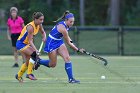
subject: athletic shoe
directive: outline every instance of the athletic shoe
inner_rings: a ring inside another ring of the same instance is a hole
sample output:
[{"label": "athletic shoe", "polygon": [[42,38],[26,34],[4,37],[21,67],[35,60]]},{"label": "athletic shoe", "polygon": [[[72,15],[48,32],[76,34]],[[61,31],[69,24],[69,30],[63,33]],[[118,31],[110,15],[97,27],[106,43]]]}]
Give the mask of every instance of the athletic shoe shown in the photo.
[{"label": "athletic shoe", "polygon": [[39,61],[41,60],[39,59],[38,58],[34,65],[34,68],[32,69],[37,70],[40,66]]},{"label": "athletic shoe", "polygon": [[18,74],[16,74],[15,77],[21,84],[23,82],[23,78],[22,77],[18,77]]},{"label": "athletic shoe", "polygon": [[27,73],[26,78],[29,78],[31,80],[37,80],[37,78],[34,78],[36,77],[32,74],[28,74]]},{"label": "athletic shoe", "polygon": [[11,67],[18,67],[20,66],[16,63]]},{"label": "athletic shoe", "polygon": [[70,78],[69,83],[74,84],[75,83],[80,84],[80,81],[79,80],[75,80],[74,78],[72,79],[71,80]]}]

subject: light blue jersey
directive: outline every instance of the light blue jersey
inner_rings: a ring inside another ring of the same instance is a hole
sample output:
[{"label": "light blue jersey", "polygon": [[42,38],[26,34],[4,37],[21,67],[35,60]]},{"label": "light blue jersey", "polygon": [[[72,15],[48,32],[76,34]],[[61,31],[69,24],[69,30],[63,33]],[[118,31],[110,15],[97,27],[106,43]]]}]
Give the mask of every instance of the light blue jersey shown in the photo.
[{"label": "light blue jersey", "polygon": [[57,25],[61,24],[65,26],[65,27],[68,32],[69,28],[65,25],[67,24],[63,21],[60,22],[56,25],[54,27],[51,31],[48,37],[47,36],[47,40],[45,44],[44,51],[45,52],[49,53],[53,51],[54,50],[58,49],[64,42],[63,41],[63,34],[58,31],[57,29]]}]

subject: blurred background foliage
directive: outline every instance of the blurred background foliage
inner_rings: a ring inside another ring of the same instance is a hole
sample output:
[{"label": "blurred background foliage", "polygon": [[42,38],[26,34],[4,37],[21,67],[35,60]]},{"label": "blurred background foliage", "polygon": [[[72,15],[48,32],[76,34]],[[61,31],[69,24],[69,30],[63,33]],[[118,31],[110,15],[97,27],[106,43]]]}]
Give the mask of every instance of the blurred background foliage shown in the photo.
[{"label": "blurred background foliage", "polygon": [[[80,15],[81,17],[79,10],[80,12],[80,1],[82,0],[0,0],[0,25],[6,25],[7,18],[9,17],[9,11],[10,7],[15,6],[19,9],[19,15],[22,16],[25,21],[25,24],[31,21],[33,12],[40,11],[45,15],[44,25],[53,25],[55,24],[51,21],[55,20],[62,15],[65,10],[69,10],[73,13],[74,13],[76,20],[75,24],[78,25],[80,25]],[[83,10],[85,17],[84,15],[85,24],[86,26],[97,25],[111,25],[110,21],[111,19],[110,12],[111,0],[84,0],[84,12]],[[120,4],[119,9],[119,25],[124,25],[139,26],[140,24],[140,0],[115,0]]]}]

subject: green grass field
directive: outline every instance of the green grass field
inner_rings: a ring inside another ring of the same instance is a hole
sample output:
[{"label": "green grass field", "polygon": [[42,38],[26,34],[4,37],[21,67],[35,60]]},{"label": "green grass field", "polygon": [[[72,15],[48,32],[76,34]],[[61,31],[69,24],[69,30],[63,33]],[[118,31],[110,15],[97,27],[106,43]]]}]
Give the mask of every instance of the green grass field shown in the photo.
[{"label": "green grass field", "polygon": [[[13,57],[11,56],[0,56],[0,93],[139,93],[140,89],[140,57],[134,57],[128,56],[130,57],[112,56],[102,56],[105,58],[109,61],[109,64],[106,69],[102,64],[101,61],[95,59],[88,56],[72,56],[71,59],[73,62],[73,67],[75,78],[80,80],[82,84],[68,84],[67,81],[67,77],[64,68],[64,64],[63,60],[59,57],[58,58],[58,63],[56,68],[47,68],[43,66],[42,66],[38,69],[40,70],[34,71],[34,73],[38,79],[37,81],[32,81],[25,78],[25,74],[23,77],[24,79],[24,83],[19,83],[15,80],[14,76],[20,68],[12,68],[13,62]],[[105,80],[101,80],[100,77],[103,75],[107,76]],[[46,56],[42,56],[43,59]],[[46,58],[47,60],[47,55]],[[112,72],[109,71],[111,70]]]}]

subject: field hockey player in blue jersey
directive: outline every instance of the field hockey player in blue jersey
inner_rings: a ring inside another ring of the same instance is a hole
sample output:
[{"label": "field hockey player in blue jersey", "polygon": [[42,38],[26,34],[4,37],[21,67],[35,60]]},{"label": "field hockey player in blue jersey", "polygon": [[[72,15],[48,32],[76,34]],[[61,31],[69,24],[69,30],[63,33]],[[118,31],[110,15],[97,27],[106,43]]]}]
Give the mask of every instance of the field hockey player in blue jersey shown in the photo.
[{"label": "field hockey player in blue jersey", "polygon": [[[79,52],[83,53],[84,49],[80,49],[75,46],[72,41],[68,34],[69,28],[73,26],[75,19],[74,20],[74,15],[68,11],[65,11],[62,17],[57,20],[56,22],[58,21],[60,21],[54,26],[53,28],[49,34],[47,38],[47,40],[45,44],[44,50],[47,54],[48,52],[49,60],[45,60],[41,59],[40,60],[35,66],[35,70],[37,70],[40,65],[43,65],[47,67],[51,67],[54,68],[56,66],[57,62],[57,56],[58,54],[62,57],[65,62],[65,70],[68,76],[68,82],[71,83],[80,83],[80,81],[75,79],[73,76],[72,66],[72,62],[70,60],[70,56],[67,48],[65,44],[64,43],[63,38],[69,46],[76,51]],[[61,21],[58,20],[62,20],[63,21]]]}]

